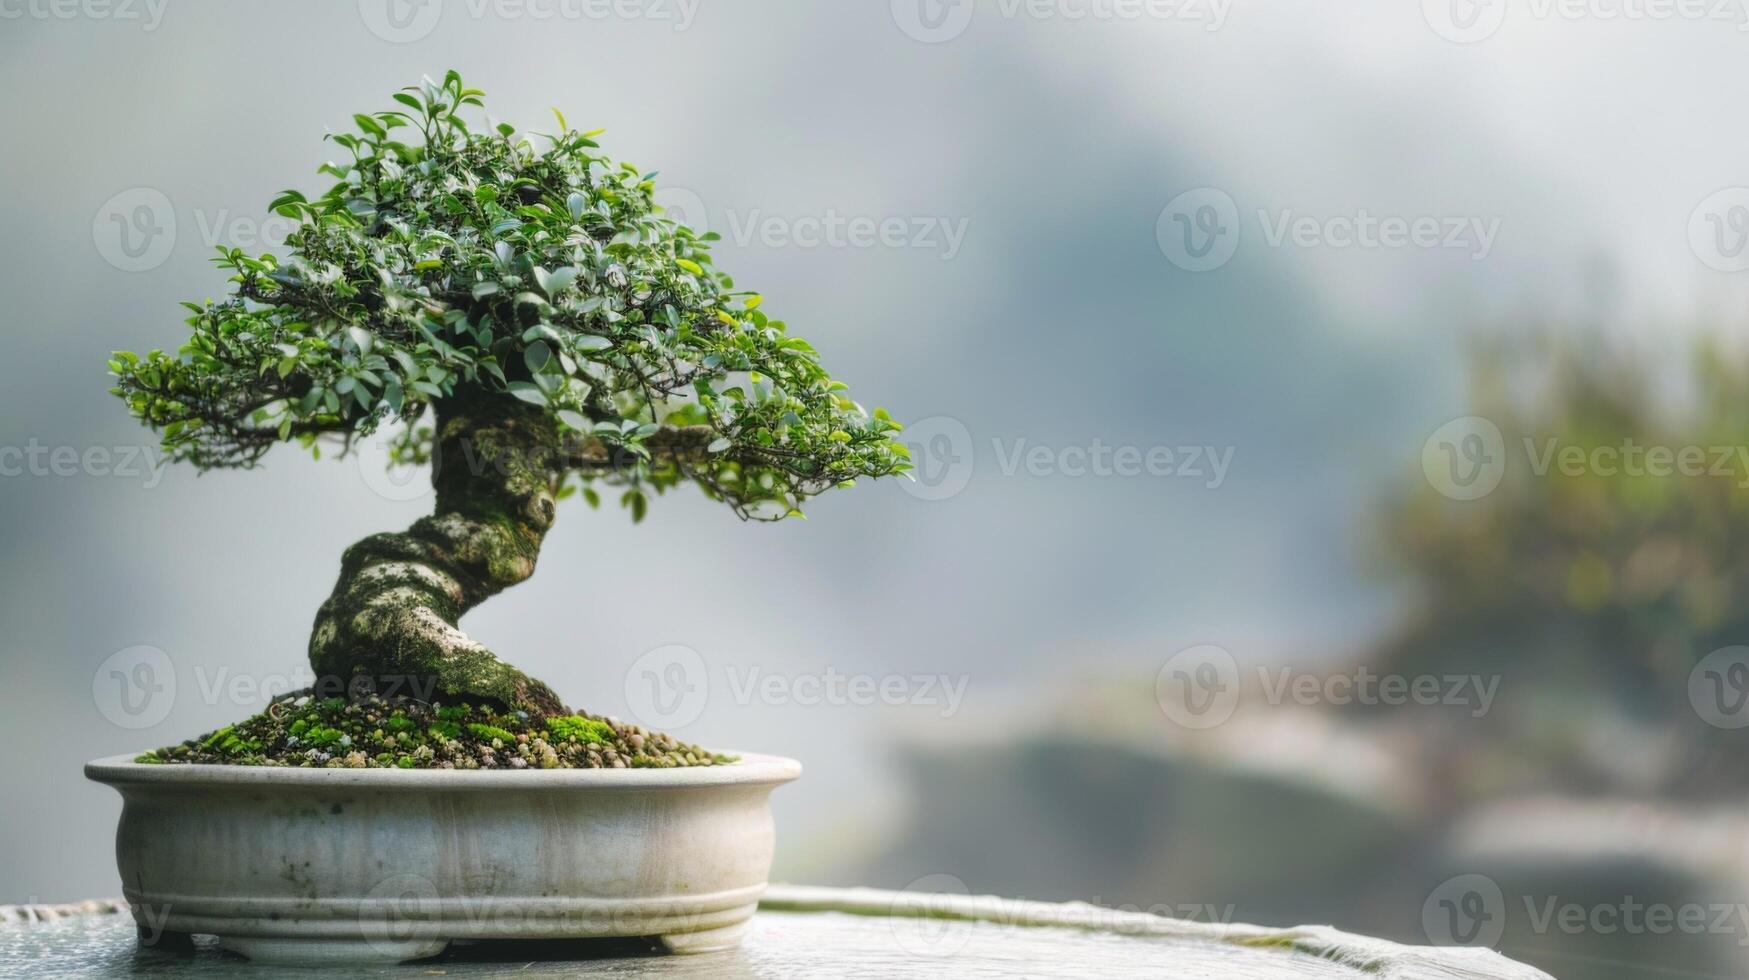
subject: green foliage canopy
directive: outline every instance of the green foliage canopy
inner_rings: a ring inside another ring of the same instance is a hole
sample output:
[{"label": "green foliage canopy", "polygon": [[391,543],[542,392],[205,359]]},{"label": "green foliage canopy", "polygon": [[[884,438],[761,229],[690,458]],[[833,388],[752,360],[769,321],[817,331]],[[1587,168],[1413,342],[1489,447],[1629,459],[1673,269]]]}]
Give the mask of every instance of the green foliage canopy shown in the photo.
[{"label": "green foliage canopy", "polygon": [[329,136],[351,159],[319,168],[338,181],[317,200],[286,190],[270,209],[297,222],[286,259],[221,247],[216,262],[233,273],[231,295],[221,302],[187,303],[192,334],[177,354],[118,352],[109,364],[131,413],[161,433],[165,454],[203,468],[252,467],[277,443],[338,441],[343,451],[388,422],[405,423],[391,441],[397,461],[428,460],[433,429],[419,423],[426,410],[463,390],[488,392],[545,409],[565,435],[560,495],[580,490],[596,504],[598,482],[625,487],[623,502],[641,519],[647,495],[689,479],[745,517],[773,519],[796,513],[803,498],[863,476],[901,475],[911,469],[904,446],[891,438],[900,428],[883,410],[864,411],[822,367],[815,350],[711,264],[711,240],[665,216],[653,200],[655,175],[601,155],[593,133],[570,130],[560,113],[554,135],[522,135],[505,123],[477,133],[459,114],[484,96],[453,72],[394,94],[398,109],[353,117],[357,132]]}]

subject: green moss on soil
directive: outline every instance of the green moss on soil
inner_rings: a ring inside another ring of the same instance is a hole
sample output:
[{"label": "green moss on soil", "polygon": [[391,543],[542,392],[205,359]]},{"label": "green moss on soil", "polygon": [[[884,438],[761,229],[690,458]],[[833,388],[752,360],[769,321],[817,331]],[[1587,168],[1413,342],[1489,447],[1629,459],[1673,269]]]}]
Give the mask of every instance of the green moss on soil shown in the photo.
[{"label": "green moss on soil", "polygon": [[546,725],[551,735],[559,739],[586,742],[602,742],[612,739],[615,733],[611,725],[603,721],[585,716],[575,715],[547,719]]},{"label": "green moss on soil", "polygon": [[299,691],[274,700],[262,714],[181,744],[143,754],[135,761],[154,764],[218,764],[293,767],[469,769],[561,768],[664,768],[719,765],[735,761],[734,757],[714,754],[666,735],[598,716],[580,715],[531,720],[527,715],[478,704],[432,704],[405,697],[319,700]]}]

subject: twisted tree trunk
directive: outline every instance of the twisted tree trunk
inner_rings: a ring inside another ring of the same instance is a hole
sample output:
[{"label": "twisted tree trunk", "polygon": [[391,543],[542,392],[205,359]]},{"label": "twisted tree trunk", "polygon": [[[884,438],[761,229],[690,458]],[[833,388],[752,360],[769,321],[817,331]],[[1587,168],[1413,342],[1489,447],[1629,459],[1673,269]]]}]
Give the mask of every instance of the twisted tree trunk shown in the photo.
[{"label": "twisted tree trunk", "polygon": [[479,603],[533,575],[540,546],[554,519],[554,478],[561,461],[559,431],[550,413],[500,395],[464,390],[438,403],[433,468],[436,510],[403,532],[371,535],[346,550],[339,580],[316,617],[310,643],[310,660],[320,685],[354,685],[365,679],[381,691],[396,689],[426,699],[469,697],[488,700],[538,716],[569,713],[553,690],[497,658],[458,628],[459,618]]}]

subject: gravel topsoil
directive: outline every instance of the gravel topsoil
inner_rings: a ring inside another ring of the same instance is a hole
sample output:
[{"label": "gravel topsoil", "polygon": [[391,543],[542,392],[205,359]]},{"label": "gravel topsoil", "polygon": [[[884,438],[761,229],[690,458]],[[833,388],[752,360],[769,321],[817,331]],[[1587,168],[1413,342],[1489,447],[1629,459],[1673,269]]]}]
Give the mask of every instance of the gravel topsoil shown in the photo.
[{"label": "gravel topsoil", "polygon": [[292,692],[273,701],[265,711],[239,723],[177,745],[145,753],[136,762],[158,764],[211,764],[301,767],[460,769],[582,768],[662,768],[719,765],[735,761],[735,757],[715,754],[665,735],[608,718],[583,714],[532,720],[525,714],[481,705],[428,703],[404,696],[318,699],[305,692]]}]

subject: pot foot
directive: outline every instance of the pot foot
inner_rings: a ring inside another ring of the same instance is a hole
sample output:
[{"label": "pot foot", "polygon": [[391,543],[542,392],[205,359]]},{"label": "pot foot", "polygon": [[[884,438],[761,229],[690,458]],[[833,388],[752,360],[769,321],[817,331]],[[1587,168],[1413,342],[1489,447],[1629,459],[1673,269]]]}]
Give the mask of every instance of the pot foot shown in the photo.
[{"label": "pot foot", "polygon": [[378,939],[221,937],[221,946],[255,962],[311,966],[365,963],[399,963],[436,956],[448,946],[448,939],[417,938],[404,940]]},{"label": "pot foot", "polygon": [[667,934],[658,937],[660,943],[669,953],[687,955],[715,952],[733,949],[740,946],[749,929],[749,922],[743,921],[727,926],[694,932]]},{"label": "pot foot", "polygon": [[139,948],[179,953],[191,951],[195,948],[193,936],[188,933],[165,930],[141,923],[136,923],[136,932]]}]

